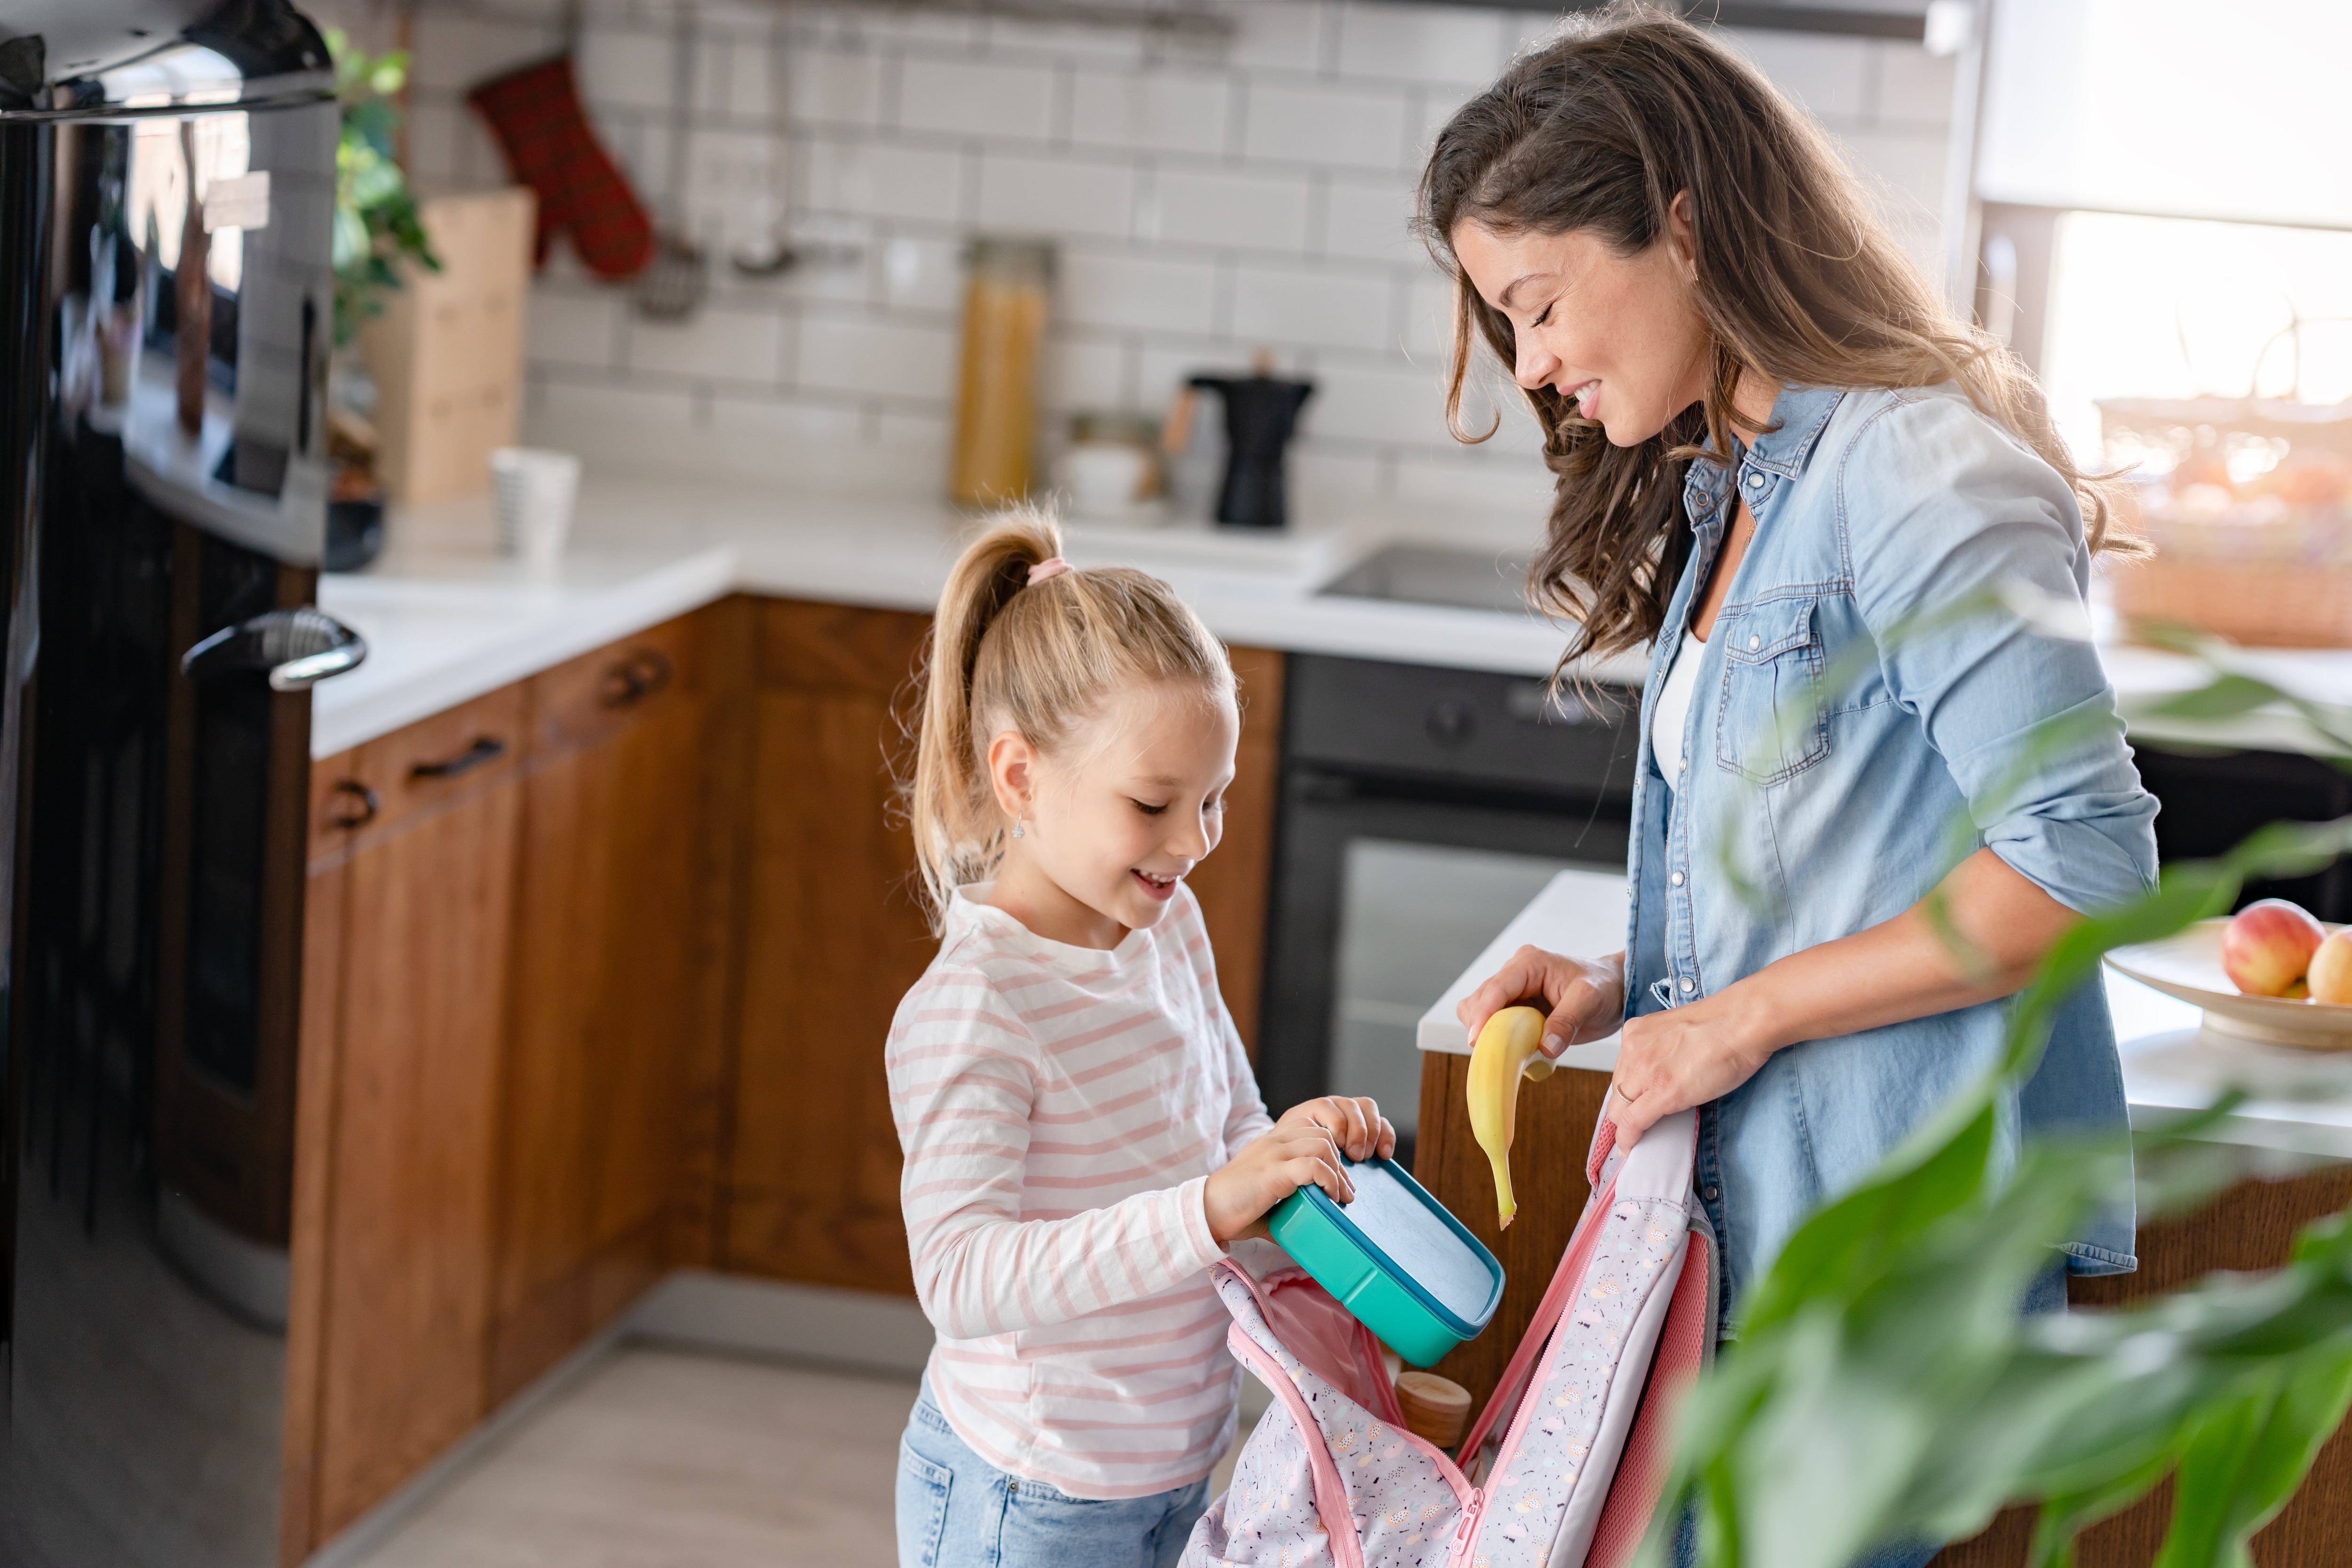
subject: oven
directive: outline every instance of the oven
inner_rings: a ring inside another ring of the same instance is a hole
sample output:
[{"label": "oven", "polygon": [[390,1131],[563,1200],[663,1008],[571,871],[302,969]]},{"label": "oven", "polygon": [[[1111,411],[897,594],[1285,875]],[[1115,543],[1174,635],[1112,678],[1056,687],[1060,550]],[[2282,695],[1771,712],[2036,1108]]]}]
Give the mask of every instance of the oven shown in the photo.
[{"label": "oven", "polygon": [[1539,678],[1301,654],[1288,661],[1279,818],[1258,1070],[1270,1110],[1329,1091],[1373,1095],[1400,1131],[1400,1158],[1410,1163],[1421,1084],[1415,1027],[1422,1014],[1522,906],[1563,869],[1583,869],[1622,889],[1627,856],[1640,691],[1621,686],[1553,690]]}]

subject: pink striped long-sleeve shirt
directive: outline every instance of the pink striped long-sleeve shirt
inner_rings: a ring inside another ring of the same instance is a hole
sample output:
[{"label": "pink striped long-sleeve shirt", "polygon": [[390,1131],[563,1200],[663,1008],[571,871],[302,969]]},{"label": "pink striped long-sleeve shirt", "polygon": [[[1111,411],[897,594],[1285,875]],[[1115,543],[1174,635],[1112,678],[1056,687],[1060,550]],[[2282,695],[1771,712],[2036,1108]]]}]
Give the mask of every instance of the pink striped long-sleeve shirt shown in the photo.
[{"label": "pink striped long-sleeve shirt", "polygon": [[1190,889],[1181,889],[1163,921],[1105,952],[1042,940],[985,899],[983,883],[960,891],[950,905],[940,952],[898,1007],[887,1047],[893,1111],[906,1159],[901,1193],[919,1299],[939,1334],[928,1373],[941,1412],[964,1441],[997,1468],[1089,1499],[1138,1497],[1188,1484],[1209,1473],[1234,1436],[1239,1373],[1223,1344],[1228,1318],[1204,1272],[1223,1252],[1207,1229],[1204,1179],[1270,1125],[1238,1037],[1221,1003],[1207,935]]}]

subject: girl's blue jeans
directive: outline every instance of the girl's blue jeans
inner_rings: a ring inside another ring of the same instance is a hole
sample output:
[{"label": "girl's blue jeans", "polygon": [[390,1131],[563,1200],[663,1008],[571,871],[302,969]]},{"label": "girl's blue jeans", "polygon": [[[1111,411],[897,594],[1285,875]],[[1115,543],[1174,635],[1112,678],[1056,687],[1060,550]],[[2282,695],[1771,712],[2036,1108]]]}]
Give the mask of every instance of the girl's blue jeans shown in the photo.
[{"label": "girl's blue jeans", "polygon": [[1046,1484],[1010,1476],[987,1463],[956,1436],[938,1409],[926,1379],[902,1440],[896,1485],[896,1531],[901,1568],[1173,1568],[1209,1500],[1207,1479],[1148,1497],[1109,1500],[1075,1499]]}]

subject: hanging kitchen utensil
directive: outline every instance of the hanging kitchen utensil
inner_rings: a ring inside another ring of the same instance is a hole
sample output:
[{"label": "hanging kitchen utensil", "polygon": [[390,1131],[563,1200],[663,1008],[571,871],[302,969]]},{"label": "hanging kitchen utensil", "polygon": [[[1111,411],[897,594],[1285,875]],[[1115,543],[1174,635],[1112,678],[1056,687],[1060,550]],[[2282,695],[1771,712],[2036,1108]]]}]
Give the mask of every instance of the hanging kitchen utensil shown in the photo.
[{"label": "hanging kitchen utensil", "polygon": [[634,303],[638,315],[651,321],[679,321],[690,318],[701,306],[709,288],[709,266],[703,252],[691,237],[688,191],[693,88],[698,39],[693,0],[677,0],[667,196],[667,216],[656,237],[653,258],[636,280]]},{"label": "hanging kitchen utensil", "polygon": [[614,282],[634,278],[646,267],[655,248],[653,226],[622,170],[600,143],[579,93],[574,68],[582,32],[581,0],[570,0],[564,14],[562,48],[555,55],[478,84],[467,92],[467,100],[497,139],[514,181],[530,187],[537,195],[534,264],[544,266],[553,237],[565,233],[583,263],[599,277]]}]

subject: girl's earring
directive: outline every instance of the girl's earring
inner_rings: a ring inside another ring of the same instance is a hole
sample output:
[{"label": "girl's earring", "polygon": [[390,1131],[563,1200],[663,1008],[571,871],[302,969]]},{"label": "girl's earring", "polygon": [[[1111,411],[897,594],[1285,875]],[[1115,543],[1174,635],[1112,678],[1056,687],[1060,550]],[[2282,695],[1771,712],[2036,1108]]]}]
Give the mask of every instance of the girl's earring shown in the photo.
[{"label": "girl's earring", "polygon": [[1025,816],[1016,818],[1016,823],[1012,832],[1012,837],[1016,839],[1025,837]]}]

